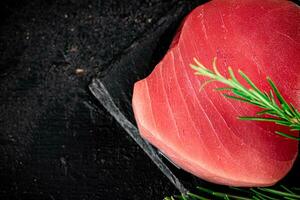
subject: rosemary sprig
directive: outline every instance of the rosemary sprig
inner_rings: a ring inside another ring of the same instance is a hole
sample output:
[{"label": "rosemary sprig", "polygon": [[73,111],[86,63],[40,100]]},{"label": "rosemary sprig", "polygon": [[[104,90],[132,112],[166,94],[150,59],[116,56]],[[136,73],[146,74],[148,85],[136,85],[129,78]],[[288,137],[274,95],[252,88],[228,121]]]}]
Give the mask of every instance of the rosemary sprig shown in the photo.
[{"label": "rosemary sprig", "polygon": [[[248,83],[248,87],[241,84],[237,79],[233,71],[230,67],[228,68],[229,78],[222,75],[218,70],[216,64],[216,58],[213,59],[213,70],[209,70],[202,64],[194,58],[195,64],[189,65],[196,71],[195,74],[205,76],[210,79],[203,84],[200,89],[202,89],[210,82],[218,81],[226,85],[228,87],[216,88],[217,91],[228,91],[232,94],[222,93],[225,97],[251,104],[263,109],[254,116],[239,117],[240,120],[246,120],[270,122],[289,127],[291,131],[300,131],[300,113],[293,105],[285,100],[272,80],[268,77],[266,78],[272,89],[268,92],[260,90],[250,79],[247,75],[240,70],[238,72],[241,77]],[[260,187],[254,188],[245,188],[227,187],[225,192],[219,192],[203,187],[197,187],[199,194],[188,192],[188,193],[175,196],[167,197],[163,200],[205,200],[214,199],[237,200],[275,200],[279,199],[296,200],[300,199],[299,188],[288,188],[280,184],[280,188],[276,187],[270,187],[264,188]],[[300,140],[300,138],[282,132],[276,131],[277,134],[291,139]]]},{"label": "rosemary sprig", "polygon": [[280,189],[273,187],[263,188],[257,187],[259,188],[251,188],[247,189],[232,187],[227,187],[226,190],[228,192],[218,192],[202,187],[197,187],[197,189],[202,195],[189,192],[186,194],[176,195],[178,196],[165,197],[164,200],[207,200],[211,199],[238,200],[277,200],[282,199],[295,200],[299,200],[300,198],[300,194],[296,194],[297,190],[293,189],[294,188],[288,189],[286,186],[280,185]]},{"label": "rosemary sprig", "polygon": [[[213,63],[213,71],[207,68],[196,59],[194,58],[195,64],[190,64],[191,68],[195,70],[195,74],[208,77],[210,79],[202,85],[201,90],[209,82],[217,81],[227,85],[227,87],[217,88],[216,91],[228,91],[232,94],[223,93],[224,97],[236,100],[251,104],[262,108],[262,111],[256,113],[256,116],[247,116],[237,117],[241,120],[261,121],[268,122],[272,122],[281,125],[289,127],[291,131],[300,131],[300,113],[292,104],[287,102],[281,94],[276,86],[272,80],[267,76],[267,80],[272,89],[269,92],[265,91],[261,91],[250,79],[247,75],[240,70],[238,70],[239,75],[247,82],[250,88],[241,84],[237,79],[231,67],[228,67],[228,70],[230,77],[228,78],[222,75],[218,70],[216,64],[216,58],[214,58]],[[296,140],[300,140],[300,138],[289,134],[278,131],[276,131],[277,134],[288,138]]]}]

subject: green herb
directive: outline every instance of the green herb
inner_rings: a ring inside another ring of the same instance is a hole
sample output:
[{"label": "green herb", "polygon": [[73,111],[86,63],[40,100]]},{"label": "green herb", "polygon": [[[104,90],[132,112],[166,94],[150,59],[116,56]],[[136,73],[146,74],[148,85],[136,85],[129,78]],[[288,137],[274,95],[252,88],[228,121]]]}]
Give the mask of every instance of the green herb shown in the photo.
[{"label": "green herb", "polygon": [[247,189],[245,188],[227,187],[226,190],[228,192],[218,192],[202,187],[197,187],[198,192],[202,194],[196,194],[189,192],[186,194],[179,195],[177,196],[165,197],[164,200],[207,200],[211,199],[238,200],[277,200],[281,199],[296,200],[300,199],[300,194],[296,194],[297,190],[292,188],[290,189],[282,185],[280,185],[280,189],[278,188],[273,187],[263,188],[257,187],[259,188],[251,188]]},{"label": "green herb", "polygon": [[[293,105],[285,100],[272,80],[267,76],[267,80],[271,87],[269,92],[260,90],[250,79],[247,75],[240,70],[238,72],[241,77],[249,84],[246,86],[242,85],[237,79],[233,71],[230,67],[228,68],[229,78],[222,75],[218,70],[216,64],[216,58],[213,59],[213,70],[209,70],[202,64],[194,58],[195,64],[189,65],[196,71],[195,74],[205,76],[209,78],[201,87],[202,90],[208,83],[216,81],[225,84],[227,87],[216,88],[217,91],[226,91],[230,93],[222,93],[227,98],[228,98],[244,102],[262,108],[262,111],[256,113],[256,116],[239,117],[240,120],[246,120],[270,122],[289,127],[291,131],[300,131],[300,113]],[[226,187],[226,192],[219,192],[203,187],[197,187],[198,194],[192,193],[190,192],[176,196],[166,197],[165,200],[206,200],[210,199],[241,200],[277,200],[281,199],[294,200],[300,200],[299,188],[287,188],[286,186],[280,185],[280,187],[270,187],[264,188],[260,187],[254,188],[248,188]],[[291,139],[300,140],[300,138],[282,132],[276,131],[277,134]]]},{"label": "green herb", "polygon": [[[265,91],[261,91],[250,79],[247,75],[240,70],[238,72],[241,77],[248,83],[248,87],[241,84],[237,79],[232,69],[229,66],[228,70],[230,77],[228,78],[222,75],[218,70],[216,64],[216,58],[214,58],[213,63],[213,70],[210,70],[207,68],[196,59],[194,59],[195,63],[190,65],[192,69],[196,70],[195,74],[208,77],[210,79],[202,85],[201,90],[208,83],[215,81],[220,82],[228,86],[226,87],[216,88],[217,91],[226,91],[231,93],[222,93],[227,98],[228,98],[240,101],[260,107],[263,110],[257,113],[256,112],[256,116],[243,116],[238,118],[241,120],[261,121],[268,122],[272,122],[281,125],[289,127],[291,131],[300,131],[300,113],[292,104],[287,102],[282,95],[272,80],[267,76],[267,80],[271,87],[272,88],[269,92]],[[300,138],[283,132],[276,131],[276,133],[287,138],[298,140],[300,140]]]}]

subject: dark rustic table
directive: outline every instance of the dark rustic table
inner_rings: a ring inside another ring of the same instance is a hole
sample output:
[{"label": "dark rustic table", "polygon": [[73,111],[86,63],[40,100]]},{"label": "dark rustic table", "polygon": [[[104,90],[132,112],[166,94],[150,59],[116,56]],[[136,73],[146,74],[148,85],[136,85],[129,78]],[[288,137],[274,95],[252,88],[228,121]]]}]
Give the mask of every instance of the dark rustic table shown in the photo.
[{"label": "dark rustic table", "polygon": [[88,85],[93,77],[97,75],[110,66],[135,41],[146,36],[148,31],[177,4],[185,4],[191,9],[198,3],[185,1],[135,0],[129,1],[117,0],[103,1],[67,0],[23,1],[13,0],[1,2],[1,6],[0,55],[0,189],[0,199],[141,199],[161,199],[166,195],[177,193],[175,189],[145,154],[96,100],[88,90]]}]

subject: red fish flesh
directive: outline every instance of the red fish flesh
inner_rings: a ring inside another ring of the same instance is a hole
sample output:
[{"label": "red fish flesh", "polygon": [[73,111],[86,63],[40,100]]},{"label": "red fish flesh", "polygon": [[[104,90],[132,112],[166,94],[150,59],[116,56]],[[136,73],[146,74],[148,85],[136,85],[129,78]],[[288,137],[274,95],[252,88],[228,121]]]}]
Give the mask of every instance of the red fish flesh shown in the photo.
[{"label": "red fish flesh", "polygon": [[300,103],[300,7],[291,2],[282,0],[213,0],[194,9],[184,20],[165,56],[148,77],[135,83],[132,103],[136,120],[141,135],[165,154],[175,163],[187,171],[205,180],[216,183],[235,186],[267,186],[275,184],[289,172],[297,156],[298,150],[298,142],[275,134],[275,130],[289,132],[287,128],[267,122],[243,121],[237,119],[238,116],[252,116],[261,109],[251,105],[226,98],[219,92],[215,92],[213,88],[222,87],[221,83],[214,82],[207,85],[199,92],[200,87],[208,78],[195,75],[189,64],[194,63],[193,58],[197,58],[205,67],[212,69],[213,58],[217,57],[217,65],[220,72],[228,77],[228,65],[236,72],[240,69],[261,89],[267,91],[271,90],[265,78],[269,75],[286,99],[299,109]]}]

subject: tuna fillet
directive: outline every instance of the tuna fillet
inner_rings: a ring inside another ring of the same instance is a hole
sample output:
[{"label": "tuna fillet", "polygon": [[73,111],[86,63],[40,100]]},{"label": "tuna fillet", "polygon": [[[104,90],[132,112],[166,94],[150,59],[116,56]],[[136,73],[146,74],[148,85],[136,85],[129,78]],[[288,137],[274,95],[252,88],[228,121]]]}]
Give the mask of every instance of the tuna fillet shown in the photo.
[{"label": "tuna fillet", "polygon": [[218,92],[212,90],[223,85],[219,83],[209,83],[204,90],[199,91],[200,87],[208,78],[194,75],[194,71],[189,66],[195,57],[208,68],[212,69],[213,58],[217,57],[217,65],[220,72],[226,75],[228,66],[232,67],[235,72],[240,69],[247,74],[260,89],[270,91],[265,77],[269,75],[287,100],[299,108],[300,100],[300,8],[292,2],[282,0],[214,0],[196,8],[185,18],[173,41],[169,50],[161,61],[149,76],[135,84],[132,103],[136,120],[141,136],[158,148],[180,167],[202,179],[216,183],[235,186],[266,186],[273,185],[287,174],[291,168],[297,156],[298,150],[298,142],[275,134],[275,130],[288,132],[287,128],[267,122],[241,121],[236,118],[240,116],[251,116],[261,109],[241,102],[227,99]]}]

